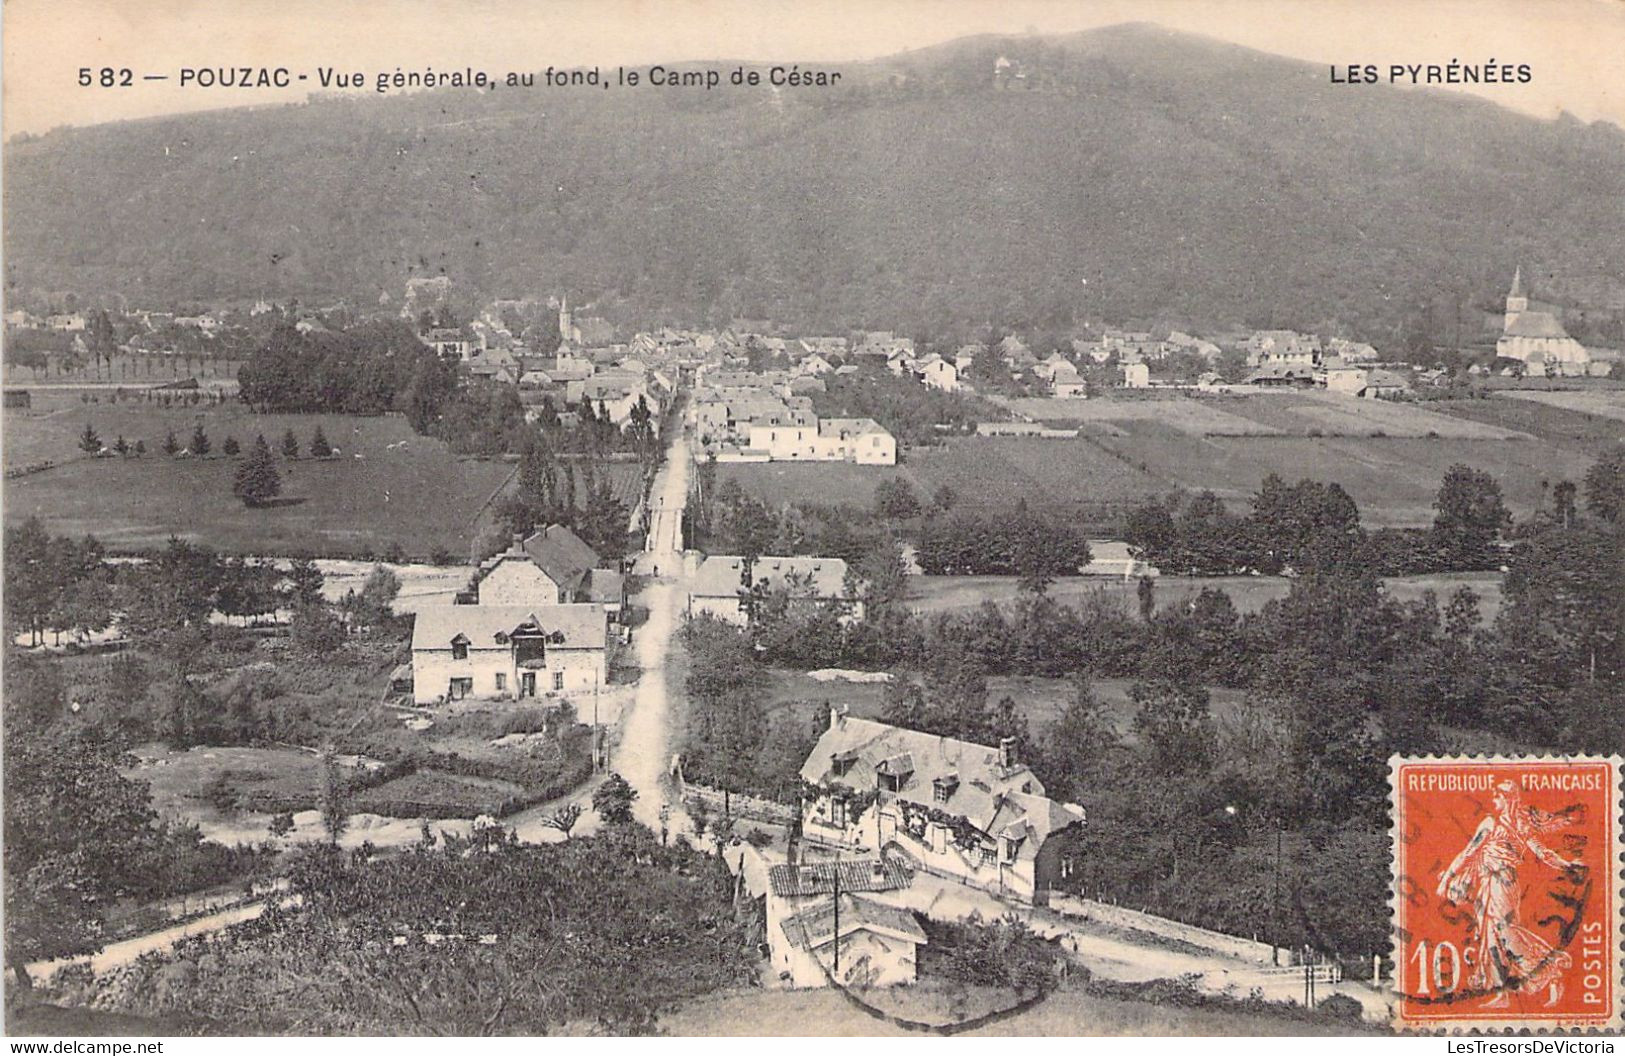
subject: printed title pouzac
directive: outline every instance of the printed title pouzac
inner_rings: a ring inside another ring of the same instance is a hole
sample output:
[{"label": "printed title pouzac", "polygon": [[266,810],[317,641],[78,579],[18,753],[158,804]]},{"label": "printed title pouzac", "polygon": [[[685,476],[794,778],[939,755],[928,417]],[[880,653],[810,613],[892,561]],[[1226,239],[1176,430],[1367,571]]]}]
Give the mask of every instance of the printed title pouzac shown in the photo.
[{"label": "printed title pouzac", "polygon": [[727,68],[654,65],[642,68],[615,67],[611,73],[599,67],[565,68],[549,67],[538,72],[510,72],[498,75],[475,69],[398,68],[368,76],[364,71],[344,71],[334,67],[317,67],[314,77],[284,68],[182,68],[180,79],[181,87],[218,88],[285,88],[297,81],[314,81],[319,89],[356,90],[371,87],[378,93],[439,88],[471,88],[475,89],[557,87],[634,87],[719,89],[724,86],[831,87],[839,84],[844,76],[840,71],[789,64],[758,68],[743,66]]}]

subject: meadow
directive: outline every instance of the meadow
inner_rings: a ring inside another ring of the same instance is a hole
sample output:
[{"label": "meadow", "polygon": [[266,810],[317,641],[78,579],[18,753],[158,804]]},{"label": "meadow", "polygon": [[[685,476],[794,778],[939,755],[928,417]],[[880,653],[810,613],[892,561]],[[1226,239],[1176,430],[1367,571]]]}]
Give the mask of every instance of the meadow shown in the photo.
[{"label": "meadow", "polygon": [[[1122,435],[1087,435],[1072,439],[965,437],[926,449],[911,449],[898,467],[866,467],[837,463],[757,463],[719,466],[722,478],[733,479],[774,507],[808,501],[871,506],[877,484],[892,477],[906,480],[922,500],[929,500],[940,485],[951,488],[958,508],[991,514],[1011,509],[1021,499],[1036,509],[1074,518],[1088,530],[1114,535],[1127,509],[1153,496],[1211,490],[1238,512],[1244,512],[1266,475],[1274,473],[1290,483],[1306,477],[1340,484],[1357,502],[1367,527],[1411,527],[1431,525],[1436,492],[1448,467],[1461,462],[1489,472],[1499,483],[1514,517],[1526,517],[1546,496],[1541,484],[1580,479],[1594,458],[1594,444],[1559,443],[1470,419],[1427,413],[1433,436],[1310,435],[1306,424],[1300,434],[1195,435],[1178,422],[1147,417],[1115,423]],[[1473,439],[1461,434],[1480,429],[1508,434],[1508,439]],[[1284,405],[1269,413],[1287,413]]]},{"label": "meadow", "polygon": [[1565,410],[1608,418],[1616,422],[1625,422],[1625,391],[1615,390],[1586,390],[1582,391],[1562,390],[1552,391],[1518,390],[1504,393],[1502,397],[1532,402]]},{"label": "meadow", "polygon": [[[919,616],[973,610],[988,600],[1005,607],[1014,603],[1020,592],[1017,577],[987,576],[912,576],[908,581],[907,607]],[[1189,603],[1204,589],[1220,589],[1229,596],[1239,614],[1257,613],[1270,601],[1286,597],[1292,581],[1283,577],[1261,576],[1203,577],[1162,576],[1155,580],[1155,600],[1159,610]],[[1492,573],[1451,573],[1384,578],[1383,584],[1390,597],[1402,602],[1418,600],[1431,589],[1442,606],[1459,587],[1470,587],[1480,598],[1480,613],[1486,622],[1493,621],[1501,608],[1502,574]],[[1059,578],[1049,587],[1049,595],[1064,606],[1099,600],[1132,614],[1138,611],[1138,582],[1117,577],[1088,576]]]},{"label": "meadow", "polygon": [[[1458,399],[1435,401],[1428,404],[1429,409],[1442,415],[1475,421],[1525,433],[1543,442],[1589,455],[1595,455],[1608,445],[1625,439],[1625,428],[1617,419],[1585,411],[1522,398],[1535,393],[1504,392],[1487,399]],[[1625,399],[1625,394],[1615,392],[1615,398]]]},{"label": "meadow", "polygon": [[[112,550],[130,551],[162,546],[171,534],[232,553],[367,557],[397,550],[416,559],[438,554],[466,561],[489,499],[513,477],[513,463],[456,456],[441,441],[418,436],[400,416],[363,417],[326,414],[257,414],[237,403],[166,408],[143,402],[83,404],[76,392],[36,390],[32,409],[7,412],[4,418],[5,464],[8,469],[50,461],[54,467],[6,481],[5,522],[10,525],[35,515],[55,534],[93,534]],[[235,437],[245,449],[261,434],[277,452],[284,432],[291,429],[304,450],[318,425],[341,454],[333,459],[280,459],[283,504],[250,510],[231,494],[236,461],[220,453],[226,437]],[[144,458],[93,458],[78,449],[78,439],[87,422],[110,448],[118,436],[147,445]],[[171,430],[184,448],[199,423],[212,441],[209,457],[177,459],[162,454],[164,438]],[[642,485],[635,463],[610,464],[616,494],[631,508]]]}]

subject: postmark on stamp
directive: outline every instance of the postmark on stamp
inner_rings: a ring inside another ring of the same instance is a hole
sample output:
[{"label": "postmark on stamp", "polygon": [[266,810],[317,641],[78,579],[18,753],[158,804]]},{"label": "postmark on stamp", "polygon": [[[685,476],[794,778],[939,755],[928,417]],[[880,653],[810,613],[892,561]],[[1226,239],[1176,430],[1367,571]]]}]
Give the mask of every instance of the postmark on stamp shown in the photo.
[{"label": "postmark on stamp", "polygon": [[1550,1030],[1618,1027],[1621,1007],[1620,759],[1599,757],[1483,758],[1393,757],[1390,761],[1393,855],[1395,1026],[1405,1030]]}]

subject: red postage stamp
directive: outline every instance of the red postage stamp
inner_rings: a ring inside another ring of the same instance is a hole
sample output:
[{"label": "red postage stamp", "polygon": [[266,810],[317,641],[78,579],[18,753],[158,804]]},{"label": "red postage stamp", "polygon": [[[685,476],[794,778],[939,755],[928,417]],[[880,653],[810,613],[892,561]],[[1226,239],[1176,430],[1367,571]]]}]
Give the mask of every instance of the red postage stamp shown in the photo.
[{"label": "red postage stamp", "polygon": [[1394,758],[1390,760],[1393,830],[1395,1027],[1410,1030],[1610,1029],[1621,1023],[1620,762],[1617,758]]}]

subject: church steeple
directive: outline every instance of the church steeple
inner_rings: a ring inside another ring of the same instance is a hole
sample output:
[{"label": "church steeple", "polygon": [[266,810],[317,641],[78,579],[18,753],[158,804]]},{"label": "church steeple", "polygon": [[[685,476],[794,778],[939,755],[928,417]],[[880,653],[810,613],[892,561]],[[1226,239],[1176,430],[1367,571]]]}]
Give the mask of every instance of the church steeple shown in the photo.
[{"label": "church steeple", "polygon": [[1521,265],[1515,271],[1514,279],[1506,300],[1506,309],[1504,319],[1504,328],[1510,329],[1517,316],[1528,309],[1528,299],[1523,293],[1521,282]]}]

